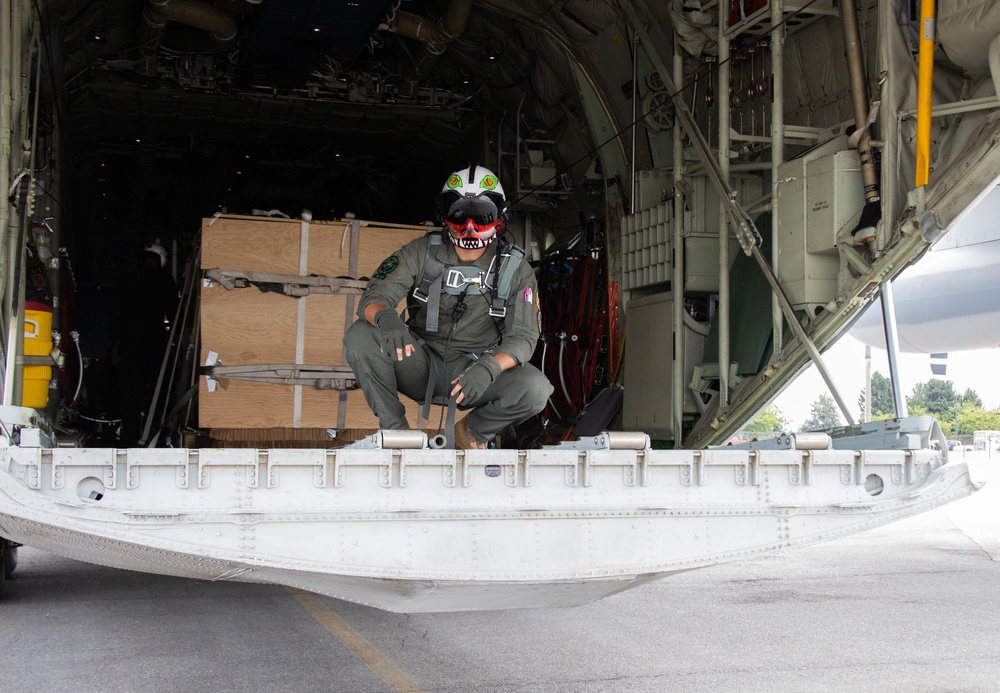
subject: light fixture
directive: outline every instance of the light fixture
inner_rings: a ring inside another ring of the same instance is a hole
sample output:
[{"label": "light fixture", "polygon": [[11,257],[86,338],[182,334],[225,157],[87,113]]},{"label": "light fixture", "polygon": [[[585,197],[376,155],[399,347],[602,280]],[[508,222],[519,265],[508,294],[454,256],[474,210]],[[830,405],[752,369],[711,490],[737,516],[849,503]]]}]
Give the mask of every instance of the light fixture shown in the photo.
[{"label": "light fixture", "polygon": [[493,40],[487,40],[482,46],[479,58],[480,62],[497,62],[501,57],[503,51],[495,46]]}]

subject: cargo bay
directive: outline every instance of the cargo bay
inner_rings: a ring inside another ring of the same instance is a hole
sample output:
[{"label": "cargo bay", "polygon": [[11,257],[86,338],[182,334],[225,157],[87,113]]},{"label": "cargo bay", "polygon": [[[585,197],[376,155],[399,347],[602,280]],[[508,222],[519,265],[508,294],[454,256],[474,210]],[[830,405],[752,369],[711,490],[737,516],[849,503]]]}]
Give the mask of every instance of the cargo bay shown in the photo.
[{"label": "cargo bay", "polygon": [[[196,2],[11,4],[5,25],[4,144],[5,413],[9,540],[32,536],[56,551],[63,531],[79,532],[93,542],[80,557],[154,571],[199,542],[181,537],[158,558],[125,559],[150,548],[137,526],[184,525],[194,533],[220,521],[142,498],[151,476],[199,492],[183,496],[242,518],[223,553],[246,541],[267,490],[296,484],[337,490],[362,473],[391,494],[363,502],[328,494],[347,518],[278,502],[274,513],[318,512],[316,520],[384,530],[400,512],[443,513],[456,526],[435,539],[446,546],[473,521],[514,506],[495,526],[541,514],[554,545],[578,535],[579,526],[552,517],[699,516],[764,513],[766,531],[743,539],[718,554],[699,546],[637,562],[596,549],[587,564],[536,565],[532,578],[510,567],[529,556],[514,552],[482,574],[476,561],[450,567],[432,580],[510,585],[540,579],[596,584],[591,569],[628,583],[674,571],[673,561],[713,562],[801,537],[817,541],[843,529],[802,520],[844,505],[891,520],[908,492],[922,488],[939,504],[976,487],[933,443],[942,437],[932,421],[906,421],[808,436],[787,436],[743,449],[713,452],[808,365],[875,299],[892,306],[886,282],[915,260],[995,184],[995,78],[987,61],[996,11],[984,6],[980,22],[944,9],[930,47],[896,18],[893,2],[738,3],[700,7],[567,3],[551,12],[540,4],[451,1],[378,6]],[[534,359],[556,387],[544,414],[482,457],[455,450],[430,451],[420,434],[403,440],[378,430],[345,369],[339,343],[361,285],[385,254],[434,225],[432,200],[446,173],[469,160],[489,164],[507,182],[514,238],[536,263],[543,304],[542,337]],[[179,295],[149,401],[122,411],[121,341],[142,307],[121,308],[143,282],[125,282],[134,255],[153,245],[162,249]],[[245,550],[213,558],[218,579],[276,579],[283,556]],[[352,558],[356,578],[425,579],[424,572]],[[142,414],[137,444],[119,447],[115,429],[124,416]],[[625,502],[622,489],[644,488],[662,475],[673,491]],[[828,485],[811,510],[784,515],[813,483]],[[218,466],[241,479],[236,499],[218,492]],[[444,490],[403,493],[411,478],[417,488],[441,477]],[[504,484],[495,497],[476,495],[481,484]],[[832,393],[850,423],[858,416],[834,389]],[[471,503],[471,516],[443,510],[450,503]],[[550,497],[525,488],[544,477]],[[57,520],[62,501],[81,506]]]}]

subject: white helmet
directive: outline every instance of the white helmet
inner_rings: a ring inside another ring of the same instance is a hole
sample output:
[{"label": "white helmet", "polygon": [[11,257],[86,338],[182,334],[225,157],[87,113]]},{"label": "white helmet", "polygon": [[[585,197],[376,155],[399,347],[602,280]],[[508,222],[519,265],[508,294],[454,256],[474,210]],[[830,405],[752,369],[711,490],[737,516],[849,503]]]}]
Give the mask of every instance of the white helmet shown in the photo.
[{"label": "white helmet", "polygon": [[477,249],[488,245],[501,230],[508,219],[508,207],[503,188],[497,176],[489,169],[474,164],[469,167],[452,173],[446,181],[438,197],[438,213],[452,243],[465,249]]},{"label": "white helmet", "polygon": [[163,246],[156,242],[147,245],[144,249],[144,252],[156,253],[160,259],[160,267],[163,268],[167,265],[167,251]]}]

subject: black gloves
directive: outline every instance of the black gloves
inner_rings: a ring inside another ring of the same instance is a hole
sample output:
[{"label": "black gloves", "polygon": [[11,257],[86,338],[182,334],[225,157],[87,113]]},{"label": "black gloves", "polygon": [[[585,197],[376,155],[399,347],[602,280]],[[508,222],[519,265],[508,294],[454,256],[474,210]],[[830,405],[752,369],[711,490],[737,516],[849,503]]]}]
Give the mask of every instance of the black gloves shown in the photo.
[{"label": "black gloves", "polygon": [[407,327],[397,312],[393,308],[386,306],[375,313],[375,323],[380,331],[384,351],[390,357],[399,360],[408,355],[406,351],[406,346],[413,347],[413,340]]},{"label": "black gloves", "polygon": [[[500,373],[502,369],[496,358],[486,353],[471,365],[454,381],[460,389],[460,394],[457,402],[470,405],[479,399]],[[455,394],[454,388],[451,394]]]}]

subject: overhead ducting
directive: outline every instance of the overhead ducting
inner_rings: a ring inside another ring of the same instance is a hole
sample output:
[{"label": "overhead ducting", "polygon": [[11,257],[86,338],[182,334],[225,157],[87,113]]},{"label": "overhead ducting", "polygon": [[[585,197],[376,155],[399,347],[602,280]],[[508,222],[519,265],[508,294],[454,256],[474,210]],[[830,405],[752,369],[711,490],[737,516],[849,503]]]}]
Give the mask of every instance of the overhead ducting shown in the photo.
[{"label": "overhead ducting", "polygon": [[387,28],[395,33],[423,42],[422,51],[414,58],[414,63],[405,76],[405,88],[410,96],[415,94],[421,81],[450,43],[464,32],[470,12],[471,6],[468,0],[452,0],[444,16],[435,21],[403,11],[396,11]]},{"label": "overhead ducting", "polygon": [[140,53],[141,57],[136,69],[141,74],[152,77],[157,71],[157,55],[168,24],[172,22],[203,30],[211,41],[213,50],[224,51],[231,45],[237,34],[237,23],[229,14],[202,0],[149,0],[143,11],[143,24],[141,30]]}]

